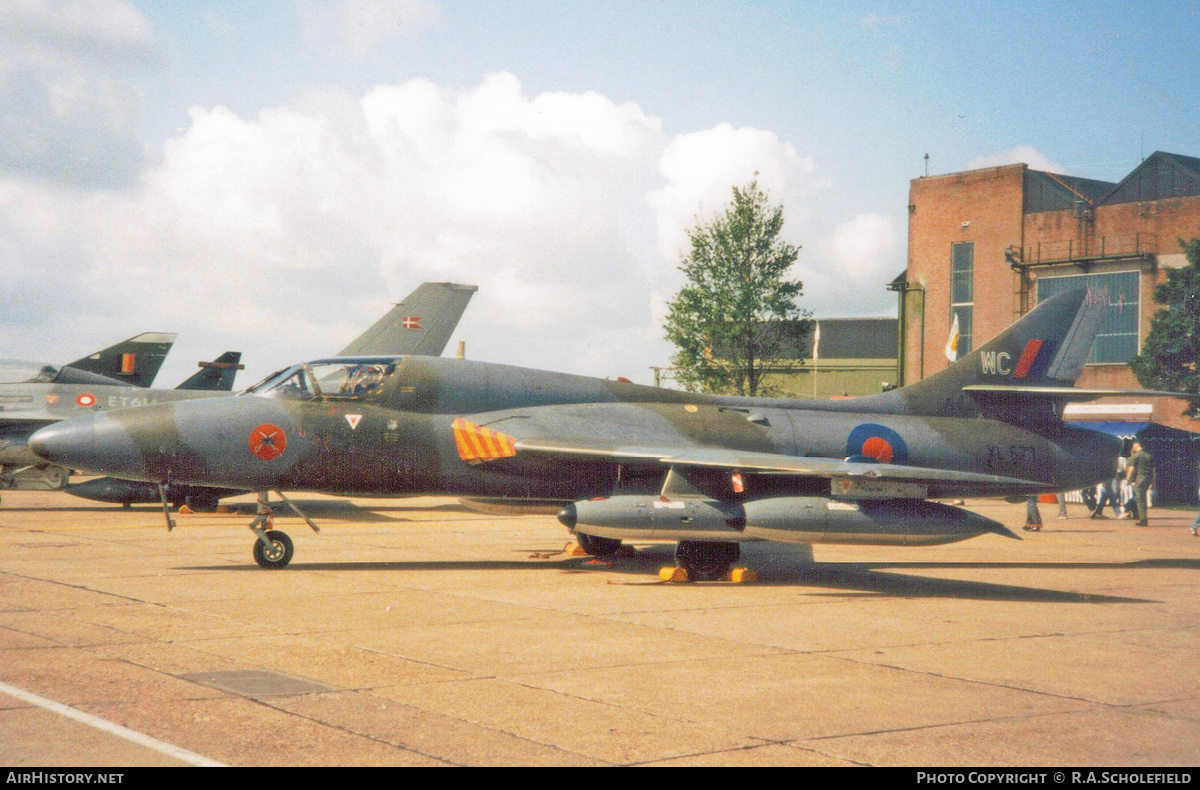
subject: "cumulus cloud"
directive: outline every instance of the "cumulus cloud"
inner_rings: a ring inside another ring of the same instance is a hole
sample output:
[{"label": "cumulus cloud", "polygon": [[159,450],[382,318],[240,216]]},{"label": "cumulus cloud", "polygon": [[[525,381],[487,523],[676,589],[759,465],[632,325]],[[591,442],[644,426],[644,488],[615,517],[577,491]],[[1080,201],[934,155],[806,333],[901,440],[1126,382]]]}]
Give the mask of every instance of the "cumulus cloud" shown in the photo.
[{"label": "cumulus cloud", "polygon": [[140,174],[136,190],[85,192],[0,177],[0,275],[9,286],[0,302],[0,344],[36,337],[50,349],[78,348],[79,337],[117,339],[145,330],[180,331],[182,340],[163,376],[182,378],[197,359],[231,348],[246,351],[247,379],[296,360],[335,352],[422,280],[457,281],[481,286],[459,330],[472,358],[648,381],[649,366],[666,364],[672,350],[661,337],[662,307],[678,285],[676,268],[688,228],[725,207],[732,187],[754,178],[786,209],[789,232],[835,259],[860,282],[895,245],[888,223],[868,214],[828,241],[805,237],[807,212],[824,188],[813,161],[769,131],[725,126],[671,137],[640,107],[590,92],[526,94],[516,76],[502,72],[462,90],[419,80],[375,87],[360,96],[333,89],[313,91],[247,118],[221,107],[191,109],[189,125]]},{"label": "cumulus cloud", "polygon": [[1018,146],[1012,150],[985,156],[976,157],[968,163],[967,169],[975,169],[1022,163],[1027,164],[1032,169],[1062,174],[1066,174],[1066,168],[1029,146]]},{"label": "cumulus cloud", "polygon": [[142,164],[143,152],[137,138],[140,107],[137,96],[123,80],[130,70],[148,68],[158,61],[150,27],[138,11],[123,0],[13,0],[0,6],[0,141],[0,171],[80,186],[128,186]]},{"label": "cumulus cloud", "polygon": [[332,2],[315,2],[311,0],[297,0],[296,6],[302,22],[304,39],[310,44],[326,49],[335,55],[357,59],[369,55],[382,43],[393,38],[414,34],[440,20],[440,10],[428,0],[336,0]]},{"label": "cumulus cloud", "polygon": [[894,278],[905,266],[902,238],[891,217],[875,213],[865,213],[837,225],[828,237],[819,238],[814,245],[813,254],[796,266],[805,284],[805,293],[812,296],[812,305],[821,316],[856,316],[877,314],[879,305],[889,312],[895,307],[884,295],[884,284]]},{"label": "cumulus cloud", "polygon": [[745,185],[757,177],[759,186],[770,195],[771,201],[785,205],[785,231],[803,217],[811,195],[828,185],[814,177],[816,166],[812,158],[801,156],[791,144],[783,142],[772,132],[753,128],[734,128],[726,123],[709,130],[679,135],[669,143],[660,160],[659,170],[667,185],[649,194],[649,201],[658,220],[659,253],[667,259],[678,259],[688,248],[687,231],[698,223],[705,223],[726,207],[731,199],[731,187]]}]

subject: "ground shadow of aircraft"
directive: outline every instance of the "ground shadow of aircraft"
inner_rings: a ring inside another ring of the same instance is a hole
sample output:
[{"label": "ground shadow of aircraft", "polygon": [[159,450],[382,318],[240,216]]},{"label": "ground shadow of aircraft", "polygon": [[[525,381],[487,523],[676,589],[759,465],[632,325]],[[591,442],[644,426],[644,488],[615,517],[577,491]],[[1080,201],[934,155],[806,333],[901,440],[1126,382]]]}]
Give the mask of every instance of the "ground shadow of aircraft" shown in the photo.
[{"label": "ground shadow of aircraft", "polygon": [[[895,563],[825,562],[789,564],[777,561],[760,571],[758,585],[800,588],[819,588],[830,591],[867,593],[869,597],[902,598],[940,598],[970,600],[1039,603],[1106,604],[1159,603],[1155,600],[959,579],[938,578],[890,571],[952,568],[965,570],[982,569],[1109,570],[1180,568],[1200,570],[1200,560],[1165,560],[1122,563]],[[294,563],[289,566],[292,570],[357,572],[538,571],[568,573],[603,573],[612,575],[611,584],[662,584],[657,572],[673,557],[670,545],[642,547],[618,557],[573,557],[561,552],[527,549],[527,559],[495,560],[446,560]],[[257,571],[258,565],[185,566],[178,570]]]}]

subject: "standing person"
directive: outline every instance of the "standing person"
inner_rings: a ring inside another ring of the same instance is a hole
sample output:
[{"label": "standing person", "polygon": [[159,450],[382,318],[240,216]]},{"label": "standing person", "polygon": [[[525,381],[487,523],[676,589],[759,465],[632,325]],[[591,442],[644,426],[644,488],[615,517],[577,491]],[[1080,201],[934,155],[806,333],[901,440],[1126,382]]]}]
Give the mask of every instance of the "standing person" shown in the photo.
[{"label": "standing person", "polygon": [[[1192,526],[1191,531],[1192,535],[1196,537],[1200,537],[1200,511],[1198,511],[1197,516]],[[1200,472],[1200,461],[1197,462],[1197,471]],[[1200,494],[1200,490],[1198,490],[1198,494]]]},{"label": "standing person", "polygon": [[1135,439],[1132,445],[1132,453],[1128,460],[1126,475],[1126,481],[1132,483],[1136,504],[1138,526],[1148,526],[1148,490],[1153,481],[1154,475],[1153,456],[1144,450],[1139,441]]},{"label": "standing person", "polygon": [[1043,525],[1038,508],[1037,503],[1038,498],[1035,494],[1027,499],[1026,518],[1026,523],[1023,528],[1025,531],[1041,531]]},{"label": "standing person", "polygon": [[1060,519],[1064,519],[1068,518],[1068,514],[1066,506],[1066,494],[1060,491],[1056,496],[1057,503],[1059,508],[1057,518]]}]

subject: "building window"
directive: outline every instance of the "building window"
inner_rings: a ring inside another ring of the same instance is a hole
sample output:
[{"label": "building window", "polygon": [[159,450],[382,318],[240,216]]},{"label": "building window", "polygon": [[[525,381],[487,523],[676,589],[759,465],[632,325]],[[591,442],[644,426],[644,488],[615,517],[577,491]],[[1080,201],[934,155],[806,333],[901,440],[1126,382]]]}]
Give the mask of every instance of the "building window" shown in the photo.
[{"label": "building window", "polygon": [[970,242],[952,243],[951,278],[951,287],[950,300],[951,306],[950,325],[953,325],[956,316],[958,320],[959,338],[957,349],[957,358],[961,358],[972,350],[973,286],[973,271],[974,243]]},{"label": "building window", "polygon": [[1039,303],[1063,292],[1085,286],[1108,297],[1107,313],[1087,363],[1125,363],[1136,357],[1138,353],[1139,291],[1139,271],[1076,275],[1039,278],[1037,295]]}]

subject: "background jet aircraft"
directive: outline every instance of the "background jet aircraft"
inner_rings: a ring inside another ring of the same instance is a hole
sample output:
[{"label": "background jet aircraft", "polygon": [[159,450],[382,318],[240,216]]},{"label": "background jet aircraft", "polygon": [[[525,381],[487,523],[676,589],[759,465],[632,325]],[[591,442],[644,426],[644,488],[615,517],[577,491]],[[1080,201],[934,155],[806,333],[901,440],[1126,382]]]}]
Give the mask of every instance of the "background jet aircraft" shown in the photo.
[{"label": "background jet aircraft", "polygon": [[[19,362],[0,362],[0,488],[52,490],[61,488],[69,481],[70,469],[46,463],[32,454],[27,447],[28,437],[38,429],[62,419],[97,410],[140,406],[175,399],[228,393],[231,389],[241,352],[227,352],[214,363],[200,363],[203,369],[172,391],[136,386],[76,367],[77,362],[63,368]],[[108,353],[116,348],[118,357],[144,352],[125,350],[137,346],[138,337],[87,358],[96,369],[108,369],[112,359]],[[170,347],[175,335],[155,334],[140,337],[168,338],[152,345]],[[144,365],[157,371],[165,352]]]},{"label": "background jet aircraft", "polygon": [[[442,352],[471,298],[478,286],[447,283],[423,283],[339,353],[391,355],[412,354],[438,355]],[[221,497],[243,492],[234,488],[191,486],[168,482],[165,490],[161,492],[156,484],[104,477],[66,486],[66,492],[88,499],[124,504],[159,502],[164,493],[168,501],[203,508],[214,508]],[[211,394],[219,390],[231,391],[241,354],[228,352],[213,363],[201,363],[202,370],[180,385],[177,390]],[[119,405],[139,406],[178,398],[164,395],[153,401],[133,400]],[[49,487],[58,488],[66,481],[66,470],[56,466],[50,468],[59,484]],[[18,437],[22,451],[29,434],[41,426],[31,422],[26,425],[30,429]],[[0,417],[0,431],[5,423]]]},{"label": "background jet aircraft", "polygon": [[[925,545],[960,540],[989,532],[1015,537],[997,522],[929,499],[971,496],[1010,496],[1079,488],[1113,476],[1122,442],[1111,436],[1062,423],[1061,404],[1110,393],[1073,389],[1104,315],[1101,301],[1082,289],[1046,301],[990,342],[935,376],[901,389],[846,401],[799,401],[696,394],[484,363],[434,358],[357,357],[328,359],[294,366],[262,382],[243,397],[96,415],[46,428],[32,439],[33,450],[50,461],[152,482],[175,481],[261,491],[297,490],[373,495],[430,493],[561,501],[560,519],[595,555],[613,553],[623,540],[676,540],[676,560],[694,578],[714,578],[737,560],[741,541]],[[267,567],[284,566],[292,556],[292,542],[263,513],[253,523],[255,560]]]},{"label": "background jet aircraft", "polygon": [[15,360],[0,360],[0,487],[50,490],[61,487],[66,479],[65,470],[43,463],[29,452],[25,446],[29,434],[53,420],[22,420],[22,416],[28,417],[34,398],[23,393],[21,387],[11,388],[4,385],[41,384],[135,387],[149,387],[177,337],[172,333],[143,333],[62,366]]}]

